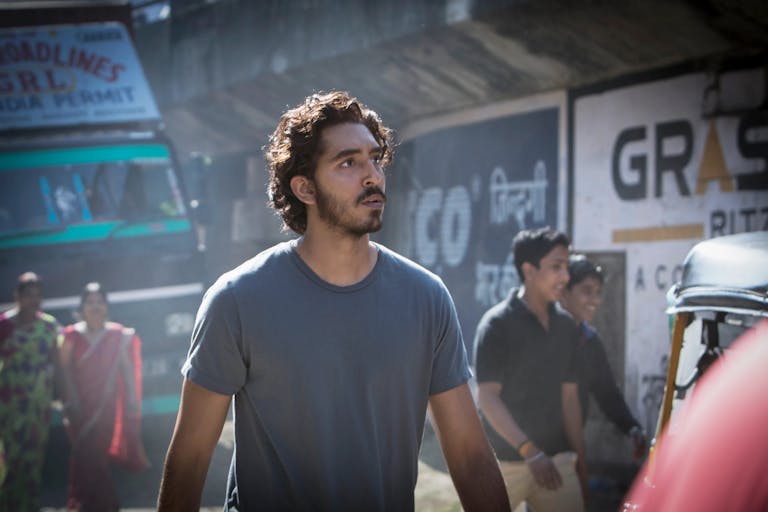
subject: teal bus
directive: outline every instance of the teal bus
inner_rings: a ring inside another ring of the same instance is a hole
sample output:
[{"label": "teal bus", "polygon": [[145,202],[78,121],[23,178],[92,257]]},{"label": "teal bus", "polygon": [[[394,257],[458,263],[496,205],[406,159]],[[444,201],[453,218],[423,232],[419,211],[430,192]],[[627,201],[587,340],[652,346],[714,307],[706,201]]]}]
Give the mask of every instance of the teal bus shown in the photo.
[{"label": "teal bus", "polygon": [[44,286],[43,310],[56,316],[62,324],[73,323],[81,289],[89,281],[100,281],[109,293],[111,318],[135,329],[142,339],[143,416],[175,415],[178,406],[181,380],[179,368],[186,353],[196,311],[205,287],[204,259],[197,236],[198,228],[173,146],[162,128],[162,119],[132,41],[130,4],[123,2],[88,3],[62,2],[46,4],[3,4],[0,8],[0,311],[12,307],[14,280],[26,270],[42,275]]},{"label": "teal bus", "polygon": [[100,281],[109,292],[110,313],[115,320],[135,328],[143,340],[144,415],[176,413],[180,379],[178,371],[187,349],[195,313],[204,288],[204,265],[180,174],[169,142],[153,133],[134,133],[129,136],[98,136],[64,138],[54,143],[46,138],[45,145],[33,139],[13,145],[0,144],[0,284],[0,309],[11,307],[13,283],[18,275],[29,270],[39,273],[44,279],[44,310],[56,316],[62,324],[73,323],[81,288],[87,281]]}]

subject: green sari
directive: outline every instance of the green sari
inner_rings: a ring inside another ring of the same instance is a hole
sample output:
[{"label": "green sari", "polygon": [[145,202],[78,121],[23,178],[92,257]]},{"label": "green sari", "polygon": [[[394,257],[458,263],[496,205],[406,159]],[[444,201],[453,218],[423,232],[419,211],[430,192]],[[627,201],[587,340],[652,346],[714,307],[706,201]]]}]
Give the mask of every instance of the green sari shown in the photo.
[{"label": "green sari", "polygon": [[15,325],[15,318],[6,314],[0,315],[0,434],[4,446],[7,475],[0,489],[0,511],[39,511],[39,499],[42,468],[50,420],[56,352],[60,336],[60,326],[52,316],[39,312],[34,322],[19,327]]}]

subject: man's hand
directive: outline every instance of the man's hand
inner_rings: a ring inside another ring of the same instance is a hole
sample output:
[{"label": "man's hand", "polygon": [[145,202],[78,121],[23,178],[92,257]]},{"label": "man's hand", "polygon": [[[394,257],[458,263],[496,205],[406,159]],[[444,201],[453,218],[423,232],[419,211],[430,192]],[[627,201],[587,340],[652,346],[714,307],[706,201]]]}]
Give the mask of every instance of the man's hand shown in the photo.
[{"label": "man's hand", "polygon": [[552,491],[556,490],[562,486],[562,479],[560,474],[552,461],[542,450],[525,460],[536,482],[539,486]]}]

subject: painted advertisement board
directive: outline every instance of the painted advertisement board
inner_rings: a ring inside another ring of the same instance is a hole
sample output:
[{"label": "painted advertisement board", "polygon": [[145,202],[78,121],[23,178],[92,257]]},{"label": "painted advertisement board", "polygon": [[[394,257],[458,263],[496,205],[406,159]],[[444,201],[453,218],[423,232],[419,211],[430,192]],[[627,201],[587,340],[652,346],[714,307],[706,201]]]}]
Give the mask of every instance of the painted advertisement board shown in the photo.
[{"label": "painted advertisement board", "polygon": [[159,113],[130,36],[125,27],[118,23],[90,23],[78,25],[53,25],[34,27],[0,29],[0,128],[4,130],[61,126],[86,125],[159,120]]},{"label": "painted advertisement board", "polygon": [[573,96],[572,201],[574,246],[587,251],[622,251],[626,253],[626,391],[632,408],[644,417],[647,431],[652,431],[656,420],[669,344],[668,320],[665,314],[667,290],[680,278],[683,260],[689,248],[702,239],[745,231],[768,230],[768,111],[758,109],[765,96],[765,75],[761,69],[743,69],[719,74],[693,73],[613,88],[606,88]]},{"label": "painted advertisement board", "polygon": [[404,142],[398,147],[389,187],[400,188],[394,196],[407,198],[400,214],[406,217],[395,221],[388,209],[387,221],[406,228],[405,240],[397,249],[440,276],[448,287],[455,301],[467,347],[471,354],[476,324],[486,310],[506,297],[510,289],[520,283],[511,254],[511,241],[520,229],[545,226],[562,227],[563,182],[565,171],[561,154],[564,94],[554,94],[525,101],[491,105],[479,110],[423,121],[404,130]]}]

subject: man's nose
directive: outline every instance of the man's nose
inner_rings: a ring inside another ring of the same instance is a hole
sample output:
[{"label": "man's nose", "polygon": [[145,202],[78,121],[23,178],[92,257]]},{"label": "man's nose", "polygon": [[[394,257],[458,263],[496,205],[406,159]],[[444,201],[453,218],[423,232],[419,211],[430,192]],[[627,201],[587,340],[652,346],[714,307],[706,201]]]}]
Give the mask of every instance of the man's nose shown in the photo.
[{"label": "man's nose", "polygon": [[364,186],[367,188],[374,185],[380,185],[384,180],[384,174],[383,170],[379,164],[375,161],[373,159],[369,159],[366,168],[367,170],[364,181]]}]

